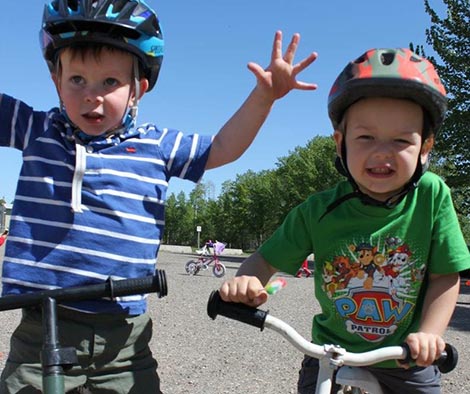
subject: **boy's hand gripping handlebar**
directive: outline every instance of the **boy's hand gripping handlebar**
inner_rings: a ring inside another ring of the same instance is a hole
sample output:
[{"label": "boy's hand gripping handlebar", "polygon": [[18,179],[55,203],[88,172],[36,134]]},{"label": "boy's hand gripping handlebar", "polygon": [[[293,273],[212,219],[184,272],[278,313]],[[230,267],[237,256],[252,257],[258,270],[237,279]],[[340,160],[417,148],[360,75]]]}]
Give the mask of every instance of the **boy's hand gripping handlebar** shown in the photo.
[{"label": "boy's hand gripping handlebar", "polygon": [[[281,320],[269,315],[268,311],[261,310],[239,303],[226,302],[222,300],[218,291],[213,291],[210,296],[207,307],[207,313],[213,320],[219,315],[257,327],[262,330],[267,327],[277,332],[283,336],[293,345],[302,352],[318,359],[325,357],[331,352],[331,345],[320,346],[309,342],[298,333],[289,325]],[[412,361],[409,352],[408,346],[405,344],[401,346],[389,346],[362,353],[351,353],[346,351],[342,351],[338,353],[343,362],[342,364],[352,366],[368,366],[382,361],[391,360],[398,360],[403,363],[408,363]],[[441,355],[434,363],[443,374],[452,371],[458,363],[458,352],[452,345],[446,344],[445,350]]]}]

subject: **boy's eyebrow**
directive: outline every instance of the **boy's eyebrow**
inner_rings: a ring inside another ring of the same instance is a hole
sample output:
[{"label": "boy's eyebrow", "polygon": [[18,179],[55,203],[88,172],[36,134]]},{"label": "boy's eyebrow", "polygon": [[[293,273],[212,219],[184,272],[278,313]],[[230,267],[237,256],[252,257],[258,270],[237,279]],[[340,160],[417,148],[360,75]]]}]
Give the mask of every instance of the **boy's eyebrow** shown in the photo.
[{"label": "boy's eyebrow", "polygon": [[[348,124],[348,130],[361,131],[376,132],[380,133],[381,128],[377,127],[372,127],[365,125],[361,123],[359,123],[355,125]],[[421,134],[422,130],[418,129],[414,130],[408,127],[407,128],[401,129],[396,129],[395,128],[394,133],[400,135],[412,135],[417,133]]]},{"label": "boy's eyebrow", "polygon": [[[106,70],[102,72],[110,77],[119,76],[128,76],[132,78],[132,67],[129,68],[129,70],[125,70],[121,67],[116,66],[116,67],[106,69]],[[82,74],[86,73],[86,66],[84,63],[80,65],[69,63],[67,68],[67,72],[70,74]],[[62,69],[64,68],[62,64]]]}]

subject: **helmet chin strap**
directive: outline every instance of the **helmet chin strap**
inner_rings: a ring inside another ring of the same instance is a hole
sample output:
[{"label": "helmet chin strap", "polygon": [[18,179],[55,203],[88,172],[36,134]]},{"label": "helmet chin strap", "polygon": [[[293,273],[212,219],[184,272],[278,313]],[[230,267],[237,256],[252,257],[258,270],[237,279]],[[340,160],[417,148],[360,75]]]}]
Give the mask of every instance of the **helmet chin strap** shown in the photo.
[{"label": "helmet chin strap", "polygon": [[373,206],[391,209],[398,205],[409,192],[417,187],[418,182],[423,173],[426,169],[428,165],[423,166],[419,156],[415,171],[410,180],[404,185],[402,189],[384,201],[378,200],[361,191],[351,174],[347,166],[346,145],[345,145],[344,137],[341,143],[341,157],[337,156],[335,162],[335,166],[339,173],[346,176],[353,188],[353,192],[347,194],[331,203],[327,208],[324,214],[320,217],[319,222],[325,216],[347,200],[358,197],[363,204]]},{"label": "helmet chin strap", "polygon": [[[114,134],[119,135],[125,132],[134,125],[135,125],[138,113],[139,100],[141,93],[139,71],[139,64],[137,58],[133,55],[133,75],[134,93],[135,97],[132,106],[123,114],[121,125],[115,128],[110,130],[105,133],[108,136]],[[132,93],[132,90],[130,90],[129,95],[129,101]]]},{"label": "helmet chin strap", "polygon": [[141,91],[140,87],[139,68],[139,64],[137,59],[134,55],[133,58],[133,68],[134,88],[135,98],[132,106],[131,107],[129,112],[131,116],[132,120],[136,121],[138,113],[138,107]]}]

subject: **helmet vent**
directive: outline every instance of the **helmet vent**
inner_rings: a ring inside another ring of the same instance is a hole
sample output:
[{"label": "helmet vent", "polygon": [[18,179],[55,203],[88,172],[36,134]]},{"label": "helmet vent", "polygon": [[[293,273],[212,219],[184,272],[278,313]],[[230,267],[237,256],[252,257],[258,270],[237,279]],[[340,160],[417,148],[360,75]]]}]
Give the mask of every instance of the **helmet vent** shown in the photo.
[{"label": "helmet vent", "polygon": [[113,5],[113,12],[116,13],[121,12],[123,9],[126,4],[127,6],[128,1],[124,0],[117,0],[119,1],[115,1]]},{"label": "helmet vent", "polygon": [[73,11],[77,11],[78,9],[78,1],[76,0],[67,0],[66,2],[57,0],[56,0],[51,3],[51,4],[55,10],[61,12],[62,16],[65,13],[66,16],[68,13],[67,8],[69,8]]},{"label": "helmet vent", "polygon": [[355,65],[356,64],[360,64],[366,61],[366,57],[367,56],[363,55],[358,58],[354,60]]},{"label": "helmet vent", "polygon": [[393,53],[383,53],[380,58],[382,63],[382,64],[387,66],[393,63],[395,56],[395,54]]}]

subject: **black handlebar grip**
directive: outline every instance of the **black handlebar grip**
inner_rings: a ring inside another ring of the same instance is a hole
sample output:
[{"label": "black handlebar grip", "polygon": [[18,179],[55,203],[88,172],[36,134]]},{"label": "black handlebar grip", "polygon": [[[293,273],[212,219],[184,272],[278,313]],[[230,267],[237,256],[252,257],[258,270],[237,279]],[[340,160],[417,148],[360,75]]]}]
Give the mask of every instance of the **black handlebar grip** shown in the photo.
[{"label": "black handlebar grip", "polygon": [[156,270],[155,274],[151,276],[127,279],[123,280],[109,280],[108,283],[110,287],[111,298],[128,295],[148,293],[157,293],[159,298],[161,298],[167,295],[167,284],[165,271],[160,270]]},{"label": "black handlebar grip", "polygon": [[456,348],[450,344],[446,343],[445,349],[442,355],[433,363],[438,366],[439,370],[443,373],[447,373],[453,370],[456,366],[458,362],[458,352]]},{"label": "black handlebar grip", "polygon": [[0,297],[0,311],[29,307],[38,305],[42,305],[44,299],[49,298],[55,299],[58,303],[82,301],[107,297],[113,298],[119,296],[131,295],[135,294],[158,293],[159,298],[163,297],[167,295],[167,284],[165,271],[161,270],[156,270],[154,274],[146,277],[116,280],[110,278],[105,282],[97,284],[40,291],[36,292],[17,295],[9,295]]},{"label": "black handlebar grip", "polygon": [[213,291],[210,296],[207,306],[207,312],[210,318],[214,320],[217,316],[219,314],[228,318],[232,319],[254,326],[263,330],[266,317],[268,315],[268,311],[264,311],[241,303],[227,302],[222,300],[218,291]]},{"label": "black handlebar grip", "polygon": [[[433,364],[437,366],[441,373],[447,373],[453,370],[456,366],[458,362],[458,352],[456,348],[450,344],[446,343],[445,348],[443,352],[439,358],[435,360]],[[410,357],[410,350],[408,345],[405,342],[402,346],[406,351],[407,355],[405,359],[401,360],[400,363],[407,364],[414,360]]]}]

